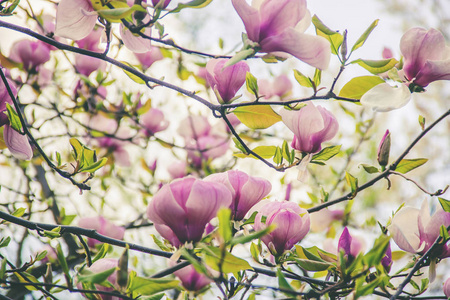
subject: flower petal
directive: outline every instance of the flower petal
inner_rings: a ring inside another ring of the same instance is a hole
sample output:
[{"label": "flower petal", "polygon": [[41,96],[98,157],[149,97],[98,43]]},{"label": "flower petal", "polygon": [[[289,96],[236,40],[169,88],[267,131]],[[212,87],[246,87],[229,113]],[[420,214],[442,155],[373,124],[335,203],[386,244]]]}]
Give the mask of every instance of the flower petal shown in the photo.
[{"label": "flower petal", "polygon": [[390,85],[386,83],[381,83],[372,88],[361,97],[360,101],[362,105],[371,108],[375,111],[381,112],[385,112],[400,108],[406,105],[409,101],[411,97],[411,93],[406,85],[402,84],[398,87]]},{"label": "flower petal", "polygon": [[55,35],[72,39],[77,40],[84,38],[93,30],[98,17],[96,13],[89,14],[89,12],[95,12],[89,0],[61,0],[57,8],[56,23]]},{"label": "flower petal", "polygon": [[3,132],[5,144],[13,155],[15,158],[22,160],[30,160],[33,156],[33,152],[26,135],[23,135],[16,131],[8,125],[5,125],[4,132]]},{"label": "flower petal", "polygon": [[261,22],[259,10],[247,4],[246,0],[232,0],[232,3],[236,11],[239,15],[243,22],[249,39],[255,42],[259,42],[260,26]]}]

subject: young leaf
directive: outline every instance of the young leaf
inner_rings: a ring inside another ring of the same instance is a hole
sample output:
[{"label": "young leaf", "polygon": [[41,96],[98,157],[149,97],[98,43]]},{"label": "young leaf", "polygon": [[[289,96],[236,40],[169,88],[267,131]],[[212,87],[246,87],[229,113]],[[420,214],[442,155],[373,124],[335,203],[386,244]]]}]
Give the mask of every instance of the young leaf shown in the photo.
[{"label": "young leaf", "polygon": [[450,212],[450,201],[440,197],[438,197],[438,201],[439,200],[441,206],[445,212]]},{"label": "young leaf", "polygon": [[419,123],[422,130],[426,129],[425,128],[425,118],[423,116],[419,115]]},{"label": "young leaf", "polygon": [[[145,81],[136,75],[128,71],[124,70],[123,70],[127,76],[135,82],[139,84],[145,84]],[[125,61],[119,61],[122,63],[126,65],[134,70],[136,69],[129,63]]]},{"label": "young leaf", "polygon": [[11,237],[7,236],[9,237],[2,237],[0,241],[0,248],[5,247],[7,247],[9,244],[11,240]]},{"label": "young leaf", "polygon": [[95,284],[99,284],[107,280],[107,279],[110,275],[116,271],[116,267],[113,267],[113,268],[97,273],[92,272],[86,269],[82,269],[84,270],[77,276],[77,282],[82,283],[86,282]]},{"label": "young leaf", "polygon": [[13,107],[8,103],[6,101],[6,106],[7,110],[6,114],[7,114],[10,124],[11,127],[15,130],[19,132],[23,131],[22,130],[22,125],[20,121],[20,119],[17,113]]},{"label": "young leaf", "polygon": [[420,158],[418,159],[404,159],[400,161],[395,170],[396,171],[404,174],[424,164],[428,161],[428,159]]},{"label": "young leaf", "polygon": [[355,99],[360,99],[364,94],[375,86],[385,82],[380,77],[376,76],[359,76],[361,77],[356,77],[352,79],[344,85],[339,94],[340,97]]},{"label": "young leaf", "polygon": [[304,75],[299,71],[298,70],[294,70],[294,76],[298,83],[302,86],[309,88],[313,88],[315,87],[313,81],[308,77]]},{"label": "young leaf", "polygon": [[317,69],[316,68],[314,75],[313,80],[316,88],[317,87],[320,85],[321,81],[321,70]]},{"label": "young leaf", "polygon": [[376,75],[382,73],[386,72],[390,70],[395,67],[395,65],[399,62],[394,58],[390,58],[392,59],[378,60],[368,60],[358,59],[354,61],[350,62],[353,64],[355,63],[359,65],[371,73]]},{"label": "young leaf", "polygon": [[343,36],[339,33],[336,31],[331,30],[331,29],[324,25],[320,19],[315,15],[314,15],[312,19],[312,23],[313,23],[316,29],[316,34],[325,38],[330,42],[331,48],[331,52],[336,55],[338,54],[338,50],[341,45],[343,41]]},{"label": "young leaf", "polygon": [[377,25],[379,20],[377,19],[372,23],[360,37],[356,42],[352,48],[352,52],[357,49],[361,47],[365,42],[370,34]]},{"label": "young leaf", "polygon": [[277,268],[277,271],[278,285],[280,289],[288,291],[294,291],[294,290],[291,286],[287,281],[284,276],[280,268]]},{"label": "young leaf", "polygon": [[312,160],[317,161],[326,161],[330,159],[336,155],[339,154],[341,146],[342,145],[339,145],[335,146],[330,146],[323,149],[318,153],[314,155],[313,154]]},{"label": "young leaf", "polygon": [[370,174],[379,173],[380,171],[377,167],[367,164],[362,163],[357,167],[362,167],[366,172]]},{"label": "young leaf", "polygon": [[[253,149],[251,150],[262,157],[266,159],[274,156],[277,148],[276,146],[259,146]],[[241,158],[251,157],[252,158],[257,159],[256,157],[250,154],[239,153],[235,153],[234,156]]]},{"label": "young leaf", "polygon": [[246,87],[249,92],[255,95],[255,97],[258,97],[258,88],[257,79],[249,72],[247,72],[246,75]]},{"label": "young leaf", "polygon": [[187,8],[202,8],[206,6],[212,2],[212,0],[194,0],[189,2],[182,4],[184,3],[179,3],[177,7],[171,11],[169,12],[172,13],[176,13],[181,11],[182,9]]},{"label": "young leaf", "polygon": [[253,269],[246,260],[237,257],[233,255],[227,251],[222,252],[222,250],[216,247],[210,246],[202,248],[206,251],[203,252],[205,259],[206,264],[212,268],[212,269],[217,271],[221,271],[226,274],[227,273],[231,273],[235,274],[240,271],[249,269]]},{"label": "young leaf", "polygon": [[269,127],[280,121],[281,121],[281,117],[273,111],[271,107],[267,105],[252,105],[250,106],[244,106],[236,108],[233,112],[236,116],[243,124],[252,129],[264,129]]},{"label": "young leaf", "polygon": [[177,280],[172,279],[154,278],[136,277],[130,278],[130,284],[127,292],[132,292],[136,294],[145,296],[149,295],[153,295],[161,292],[166,290],[175,288],[181,283]]},{"label": "young leaf", "polygon": [[226,244],[232,237],[231,218],[231,210],[227,208],[221,208],[217,214],[219,221],[219,223],[218,232],[221,237]]},{"label": "young leaf", "polygon": [[350,173],[346,172],[345,178],[346,178],[347,183],[351,188],[351,189],[353,196],[355,196],[357,192],[358,186],[358,179],[352,176]]},{"label": "young leaf", "polygon": [[277,147],[275,153],[274,157],[273,155],[273,160],[275,164],[280,165],[282,163],[283,159],[281,148]]}]

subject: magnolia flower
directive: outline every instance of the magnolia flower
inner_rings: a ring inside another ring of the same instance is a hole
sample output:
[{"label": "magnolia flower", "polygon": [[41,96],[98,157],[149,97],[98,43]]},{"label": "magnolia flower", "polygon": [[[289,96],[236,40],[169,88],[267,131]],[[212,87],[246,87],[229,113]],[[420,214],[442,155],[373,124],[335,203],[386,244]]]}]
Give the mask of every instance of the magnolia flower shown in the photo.
[{"label": "magnolia flower", "polygon": [[328,229],[332,222],[338,220],[342,220],[342,219],[344,215],[344,211],[340,209],[332,210],[326,208],[316,212],[310,214],[311,227],[311,231],[314,232],[322,232]]},{"label": "magnolia flower", "polygon": [[[117,268],[119,263],[117,259],[106,258],[102,258],[94,262],[90,267],[85,269],[93,273],[100,273],[109,270],[113,268]],[[109,287],[99,284],[95,284],[95,289],[99,291],[110,292],[121,288],[117,282],[117,269],[106,280],[111,283],[113,287]],[[109,295],[98,294],[99,298],[103,300],[118,300],[121,298]],[[83,288],[81,283],[78,283],[77,286],[80,290]]]},{"label": "magnolia flower", "polygon": [[[199,167],[202,165],[202,161],[207,161],[210,159],[214,159],[222,156],[228,151],[230,142],[229,138],[218,135],[207,135],[203,136],[190,140],[186,144],[187,148],[190,148],[187,152],[189,158],[193,165]],[[191,150],[195,148],[197,150]]]},{"label": "magnolia flower", "polygon": [[387,129],[379,145],[377,152],[377,160],[380,165],[380,166],[384,167],[388,164],[389,158],[391,141],[390,138],[390,133]]},{"label": "magnolia flower", "polygon": [[203,136],[207,136],[211,130],[211,126],[206,117],[197,115],[193,115],[186,118],[181,121],[177,131],[179,134],[187,140],[196,139]]},{"label": "magnolia flower", "polygon": [[[151,40],[148,38],[144,38],[140,36],[140,35],[136,33],[132,33],[122,22],[120,25],[120,34],[123,42],[126,47],[131,51],[137,53],[144,53],[151,50]],[[147,27],[141,30],[143,34],[149,37],[151,36],[151,27]],[[147,13],[142,21],[144,23],[150,21],[150,17]],[[130,7],[134,5],[134,0],[127,0],[127,2]],[[146,0],[142,1],[146,3]],[[134,21],[134,15],[133,18]]]},{"label": "magnolia flower", "polygon": [[392,254],[390,244],[390,242],[389,242],[384,256],[381,260],[381,264],[387,272],[389,272],[391,268],[393,262],[392,259]]},{"label": "magnolia flower", "polygon": [[243,22],[247,33],[248,39],[258,44],[259,51],[267,53],[276,52],[283,52],[288,53],[309,64],[322,70],[327,68],[329,64],[331,54],[329,42],[324,38],[303,33],[309,25],[310,21],[309,13],[306,7],[306,0],[275,0],[253,1],[251,6],[247,4],[246,0],[232,0],[233,5]]},{"label": "magnolia flower", "polygon": [[[102,216],[98,216],[96,217],[91,217],[81,218],[78,223],[78,226],[83,228],[96,230],[99,234],[107,236],[111,238],[122,240],[125,232],[125,227],[117,226],[110,222]],[[88,245],[91,247],[95,247],[95,245],[102,243],[97,240],[88,238]]]},{"label": "magnolia flower", "polygon": [[338,246],[338,252],[342,251],[344,254],[344,256],[348,262],[351,262],[357,255],[363,251],[363,243],[359,240],[361,239],[354,238],[351,236],[347,227],[345,227],[339,239]]},{"label": "magnolia flower", "polygon": [[426,30],[421,28],[412,28],[405,33],[401,39],[400,44],[400,49],[404,58],[403,71],[407,79],[411,82],[422,87],[426,87],[430,83],[437,80],[450,80],[450,48],[446,46],[444,37],[441,32],[435,29]]},{"label": "magnolia flower", "polygon": [[[174,275],[180,279],[182,285],[186,290],[191,291],[199,291],[209,284],[213,282],[213,281],[205,275],[197,272],[193,266],[190,265],[174,272]],[[172,262],[171,265],[175,265]]]},{"label": "magnolia flower", "polygon": [[307,153],[315,153],[321,151],[321,143],[322,143],[331,139],[336,135],[339,127],[337,120],[328,110],[320,106],[315,106],[312,102],[308,102],[306,106],[297,111],[281,110],[280,114],[283,122],[295,135],[291,144],[292,148]]},{"label": "magnolia flower", "polygon": [[214,91],[220,103],[229,103],[231,99],[235,97],[236,93],[242,86],[245,82],[246,78],[246,73],[249,72],[249,68],[246,62],[241,61],[231,66],[223,67],[229,61],[226,59],[212,59],[206,64],[207,76],[207,80],[208,84]]},{"label": "magnolia flower", "polygon": [[161,51],[158,47],[149,47],[151,48],[147,51],[142,53],[138,53],[136,52],[134,53],[136,57],[144,69],[148,69],[154,62],[161,60],[164,58]]},{"label": "magnolia flower", "polygon": [[[440,228],[443,224],[447,228],[450,224],[450,213],[443,210],[439,205],[435,212],[431,217],[429,210],[427,201],[424,201],[420,210],[412,207],[405,207],[395,214],[388,229],[392,238],[399,247],[403,250],[412,253],[424,254],[433,244],[439,236]],[[450,248],[448,244],[439,245],[439,251],[437,251],[437,257],[441,258],[450,257]]]},{"label": "magnolia flower", "polygon": [[218,211],[222,207],[227,207],[231,204],[232,198],[231,193],[226,186],[220,183],[203,181],[190,176],[181,179],[177,179],[165,185],[155,194],[148,207],[147,212],[147,216],[154,224],[157,231],[173,245],[177,247],[187,242],[197,242],[201,240],[203,233],[208,222],[215,217]]},{"label": "magnolia flower", "polygon": [[[79,54],[75,54],[75,67],[78,72],[83,75],[88,76],[93,72],[99,70],[104,70],[106,67],[106,62],[97,58],[89,56]],[[100,42],[104,33],[103,28],[98,27],[92,31],[84,38],[77,41],[76,42],[80,48],[95,52],[103,52],[99,47]]]},{"label": "magnolia flower", "polygon": [[[10,96],[4,83],[0,79],[0,127],[4,126],[3,131],[3,140],[13,156],[21,160],[29,160],[33,157],[33,152],[26,135],[23,135],[12,128],[9,124],[9,120],[6,114],[7,108],[7,102],[10,106],[14,107],[13,102]],[[17,91],[12,81],[7,79],[8,84],[15,98],[17,95]]]},{"label": "magnolia flower", "polygon": [[250,176],[243,172],[236,170],[231,170],[226,172],[213,174],[205,178],[205,181],[212,181],[224,184],[232,193],[232,202],[230,206],[234,220],[242,220],[250,209],[257,203],[267,196],[272,187],[269,181],[262,178]]},{"label": "magnolia flower", "polygon": [[98,16],[94,9],[90,0],[61,0],[57,8],[56,19],[56,24],[55,35],[75,40],[79,40],[87,36],[93,29],[96,23]]},{"label": "magnolia flower", "polygon": [[276,96],[281,99],[292,91],[292,84],[288,77],[284,74],[283,74],[275,78],[273,82],[269,82],[268,80],[262,79],[258,79],[258,83],[259,93],[262,96],[266,99],[270,99],[272,97]]},{"label": "magnolia flower", "polygon": [[177,162],[172,162],[167,168],[167,170],[172,178],[172,179],[181,178],[187,175],[187,163],[184,161],[175,161]]},{"label": "magnolia flower", "polygon": [[29,71],[34,70],[39,66],[50,60],[50,50],[44,43],[40,41],[21,40],[15,43],[14,43],[11,49],[11,53],[10,58],[14,61],[22,63],[24,69]]},{"label": "magnolia flower", "polygon": [[[309,231],[310,227],[310,220],[308,212],[297,204],[292,202],[282,201],[284,202],[269,202],[261,208],[255,218],[254,228],[257,232],[272,224],[277,226],[274,230],[268,234],[264,235],[261,239],[269,249],[272,254],[276,256],[282,255],[286,251],[290,250],[294,245],[304,238]],[[265,222],[261,221],[264,215],[266,218]]]},{"label": "magnolia flower", "polygon": [[162,4],[159,6],[158,7],[163,9],[167,7],[169,4],[171,0],[151,0],[154,8],[155,7],[160,3]]},{"label": "magnolia flower", "polygon": [[169,122],[164,118],[164,115],[162,111],[156,108],[150,108],[147,112],[140,116],[140,123],[143,127],[144,134],[148,137],[149,137],[160,131],[164,130],[169,126]]}]

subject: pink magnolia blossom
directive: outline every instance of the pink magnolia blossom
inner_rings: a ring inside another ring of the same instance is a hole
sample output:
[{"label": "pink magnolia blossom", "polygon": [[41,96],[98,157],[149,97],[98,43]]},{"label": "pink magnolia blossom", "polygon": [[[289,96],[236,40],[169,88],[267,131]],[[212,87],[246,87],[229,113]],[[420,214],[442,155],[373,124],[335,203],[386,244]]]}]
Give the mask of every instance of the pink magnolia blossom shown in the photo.
[{"label": "pink magnolia blossom", "polygon": [[[78,226],[83,228],[96,230],[99,234],[107,236],[111,238],[122,240],[125,232],[125,227],[117,226],[110,222],[102,216],[98,216],[96,217],[91,217],[81,218],[78,223]],[[102,243],[94,239],[88,238],[88,245],[91,247],[95,247],[95,245]]]},{"label": "pink magnolia blossom", "polygon": [[327,68],[329,64],[331,54],[329,42],[325,38],[302,33],[306,30],[305,21],[309,24],[310,20],[307,20],[309,14],[306,7],[306,0],[275,0],[253,1],[251,6],[244,0],[232,0],[233,5],[243,22],[249,39],[254,42],[258,43],[261,52],[271,53],[274,52],[283,52],[288,53],[309,64],[322,70]]},{"label": "pink magnolia blossom", "polygon": [[[294,245],[304,238],[309,231],[310,227],[310,220],[308,212],[297,204],[292,202],[282,201],[284,202],[269,202],[261,208],[256,216],[254,226],[255,230],[258,231],[263,229],[272,224],[276,225],[276,229],[270,233],[261,237],[261,239],[269,249],[272,254],[276,256],[282,255],[286,251],[290,250]],[[263,215],[267,218],[263,224],[262,220]]]},{"label": "pink magnolia blossom", "polygon": [[[14,108],[13,102],[10,96],[4,83],[0,79],[0,127],[4,126],[3,133],[3,140],[13,156],[21,160],[29,160],[33,157],[33,152],[26,135],[23,135],[16,131],[11,127],[10,128],[8,117],[5,113],[7,110],[7,103]],[[7,80],[9,86],[15,98],[17,95],[17,90],[14,85],[13,82],[8,79]]]},{"label": "pink magnolia blossom", "polygon": [[[148,38],[141,37],[138,33],[134,33],[129,30],[122,22],[120,25],[120,34],[123,42],[126,47],[131,51],[135,53],[144,53],[151,50],[151,40]],[[151,27],[147,27],[141,30],[143,34],[149,37],[151,36]],[[150,21],[150,16],[147,14],[142,21],[144,23]],[[128,5],[133,6],[135,0],[128,0]],[[134,16],[133,19],[135,22]],[[145,0],[142,2],[146,2]]]},{"label": "pink magnolia blossom", "polygon": [[351,236],[349,231],[347,227],[345,227],[339,239],[338,246],[338,252],[343,251],[345,257],[350,263],[359,253],[363,252],[363,243],[358,238],[354,238]]},{"label": "pink magnolia blossom", "polygon": [[385,166],[388,164],[390,151],[390,143],[391,145],[390,138],[390,133],[387,129],[378,147],[377,154],[377,161],[379,162],[380,166]]},{"label": "pink magnolia blossom", "polygon": [[[99,70],[104,70],[106,67],[106,62],[97,58],[79,54],[75,54],[75,67],[78,72],[83,75],[88,76],[93,72]],[[99,52],[103,52],[99,47],[104,31],[102,27],[98,27],[92,31],[85,37],[77,41],[76,42],[79,47],[90,51]]]},{"label": "pink magnolia blossom", "polygon": [[184,161],[174,161],[176,162],[172,162],[167,168],[167,170],[173,179],[181,178],[187,175],[187,163]]},{"label": "pink magnolia blossom", "polygon": [[[87,270],[94,273],[100,273],[108,270],[114,268],[118,268],[118,260],[109,258],[102,258],[93,263]],[[114,287],[107,287],[99,284],[95,284],[95,288],[99,291],[110,292],[120,289],[120,288],[117,282],[117,269],[106,280],[111,283]],[[122,298],[109,295],[98,294],[99,298],[103,300],[119,300]],[[77,286],[79,289],[83,289],[81,283],[78,283]]]},{"label": "pink magnolia blossom", "polygon": [[[427,201],[424,201],[420,210],[412,207],[405,207],[395,214],[390,225],[388,227],[391,236],[395,243],[403,250],[412,253],[424,254],[433,244],[439,236],[440,228],[443,224],[447,228],[450,224],[450,213],[445,211],[439,206],[431,217],[430,214]],[[450,248],[448,244],[439,245],[439,251],[437,252],[437,257],[441,258],[450,257]]]},{"label": "pink magnolia blossom", "polygon": [[443,291],[446,297],[450,298],[450,278],[448,278],[445,282],[443,286]]},{"label": "pink magnolia blossom", "polygon": [[250,176],[242,171],[235,170],[231,170],[226,172],[213,174],[205,178],[206,181],[218,182],[223,184],[232,192],[232,202],[230,206],[234,220],[242,220],[251,208],[269,194],[272,188],[271,183],[267,180],[262,178]]},{"label": "pink magnolia blossom", "polygon": [[[214,159],[223,156],[227,152],[229,148],[230,140],[226,137],[214,135],[209,135],[205,136],[202,136],[195,140],[190,140],[186,145],[190,150],[188,150],[188,157],[195,166],[200,167],[203,161],[207,161],[210,159]],[[193,151],[192,149],[197,149]]]},{"label": "pink magnolia blossom", "polygon": [[211,126],[207,118],[203,116],[191,115],[181,121],[177,131],[179,134],[187,140],[191,139],[195,139],[199,137],[206,136],[208,135],[211,129]]},{"label": "pink magnolia blossom", "polygon": [[11,53],[10,58],[15,61],[22,63],[25,70],[35,70],[39,66],[50,60],[50,50],[43,42],[39,41],[23,40],[17,41],[19,42],[14,43],[11,49]]},{"label": "pink magnolia blossom", "polygon": [[281,99],[292,91],[292,84],[288,77],[284,73],[274,79],[274,81],[270,82],[265,79],[258,79],[259,94],[265,98],[265,99],[269,99],[275,96],[279,97]]},{"label": "pink magnolia blossom", "polygon": [[171,1],[172,0],[151,0],[153,5],[153,7],[155,7],[161,2],[160,8],[164,9],[168,6]]},{"label": "pink magnolia blossom", "polygon": [[390,243],[389,241],[384,257],[381,260],[381,264],[387,272],[389,272],[391,268],[393,262],[392,257],[392,253]]},{"label": "pink magnolia blossom", "polygon": [[158,47],[149,47],[151,48],[147,51],[142,53],[138,53],[136,52],[134,53],[136,57],[144,69],[148,69],[154,62],[161,60],[164,58],[161,51]]},{"label": "pink magnolia blossom", "polygon": [[209,278],[205,275],[197,272],[193,266],[189,264],[189,266],[183,268],[179,270],[174,272],[174,275],[180,279],[183,287],[189,291],[199,291],[209,284],[213,282],[213,280]]},{"label": "pink magnolia blossom", "polygon": [[94,9],[90,0],[61,0],[57,8],[56,19],[56,24],[55,35],[75,40],[79,40],[87,36],[93,29],[97,21],[98,16]]},{"label": "pink magnolia blossom", "polygon": [[293,148],[302,152],[311,153],[315,153],[321,150],[321,144],[333,138],[337,133],[339,126],[337,121],[333,114],[321,106],[316,106],[309,101],[306,106],[297,111],[282,110],[280,113],[283,123],[295,134],[291,146]]},{"label": "pink magnolia blossom", "polygon": [[164,130],[169,126],[169,122],[164,118],[164,115],[162,111],[156,108],[150,108],[147,112],[140,116],[140,122],[144,129],[143,128],[144,134],[148,137],[149,137],[160,131]]},{"label": "pink magnolia blossom", "polygon": [[189,176],[181,179],[177,179],[165,185],[155,194],[148,207],[147,212],[147,216],[155,225],[155,229],[174,246],[177,247],[187,242],[197,242],[201,240],[203,233],[208,222],[215,217],[218,211],[222,207],[228,207],[232,201],[231,193],[224,184],[213,182],[209,182],[194,178]]},{"label": "pink magnolia blossom", "polygon": [[207,81],[209,85],[215,92],[219,102],[222,103],[229,103],[231,99],[235,96],[237,92],[242,86],[245,83],[246,73],[249,72],[249,68],[246,62],[241,61],[231,66],[223,67],[229,61],[226,59],[212,59],[206,64],[207,76]]},{"label": "pink magnolia blossom", "polygon": [[422,28],[412,28],[405,33],[401,39],[400,44],[401,51],[404,58],[403,71],[407,79],[411,82],[422,87],[426,86],[430,83],[437,80],[450,80],[450,47],[446,46],[444,37],[441,32],[435,29],[426,30]]},{"label": "pink magnolia blossom", "polygon": [[326,208],[316,212],[310,214],[311,227],[311,231],[316,232],[322,232],[328,229],[332,222],[338,220],[342,220],[342,219],[344,215],[344,211],[340,209],[332,210]]}]

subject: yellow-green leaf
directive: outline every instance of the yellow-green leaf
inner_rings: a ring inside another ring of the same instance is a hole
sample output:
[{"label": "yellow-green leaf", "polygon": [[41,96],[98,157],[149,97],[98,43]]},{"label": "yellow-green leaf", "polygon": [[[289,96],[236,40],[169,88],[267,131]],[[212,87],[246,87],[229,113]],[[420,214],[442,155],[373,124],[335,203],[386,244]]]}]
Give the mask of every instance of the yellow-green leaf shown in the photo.
[{"label": "yellow-green leaf", "polygon": [[359,76],[361,77],[356,77],[352,79],[347,83],[344,86],[341,90],[339,94],[340,97],[355,99],[360,99],[364,94],[375,86],[385,82],[380,77],[376,76]]},{"label": "yellow-green leaf", "polygon": [[206,251],[203,251],[204,256],[206,264],[214,270],[218,271],[222,271],[224,273],[231,273],[235,274],[240,271],[249,269],[253,269],[246,260],[237,257],[226,251],[222,253],[221,249],[211,246],[202,248]]},{"label": "yellow-green leaf", "polygon": [[10,123],[10,126],[15,130],[19,132],[21,132],[22,128],[22,125],[19,117],[17,113],[13,107],[8,103],[6,103],[7,113],[8,118]]},{"label": "yellow-green leaf", "polygon": [[250,106],[245,106],[236,108],[233,112],[236,116],[243,124],[252,129],[264,129],[269,127],[280,121],[282,117],[275,113],[272,108],[268,105],[252,105]]},{"label": "yellow-green leaf", "polygon": [[[266,159],[274,156],[277,147],[275,146],[259,146],[253,149],[251,150],[262,157]],[[234,154],[235,157],[244,158],[250,157],[251,158],[257,159],[258,158],[253,155],[249,154],[249,155],[242,153],[238,153]]]},{"label": "yellow-green leaf", "polygon": [[177,280],[172,279],[154,278],[136,277],[134,270],[130,276],[130,282],[128,292],[136,293],[136,295],[144,295],[146,296],[155,294],[164,291],[164,290],[176,288],[180,282]]},{"label": "yellow-green leaf", "polygon": [[336,55],[337,55],[339,47],[340,47],[344,39],[342,35],[336,31],[334,31],[329,28],[325,25],[323,23],[315,14],[312,19],[312,23],[313,23],[316,29],[316,34],[325,38],[330,42],[331,48],[331,52]]},{"label": "yellow-green leaf", "polygon": [[395,65],[399,62],[394,58],[390,58],[392,59],[378,60],[368,60],[358,59],[350,63],[355,64],[355,63],[359,65],[371,73],[376,75],[377,74],[383,73],[388,71],[395,67]]},{"label": "yellow-green leaf", "polygon": [[[141,78],[134,74],[128,71],[124,70],[123,70],[127,76],[135,82],[139,84],[145,84],[145,81]],[[128,66],[133,69],[135,69],[130,63],[123,61],[120,62]]]},{"label": "yellow-green leaf", "polygon": [[379,20],[377,19],[372,23],[360,37],[356,42],[352,48],[352,52],[353,51],[361,47],[365,42],[370,34],[377,25]]},{"label": "yellow-green leaf", "polygon": [[420,158],[418,159],[404,159],[400,161],[395,170],[396,171],[404,174],[424,164],[428,161],[428,159]]},{"label": "yellow-green leaf", "polygon": [[308,88],[311,87],[311,88],[314,87],[314,84],[313,84],[311,79],[306,76],[299,71],[294,69],[294,76],[297,81],[301,86],[308,87]]},{"label": "yellow-green leaf", "polygon": [[355,195],[356,195],[358,187],[358,179],[351,175],[350,173],[346,172],[345,177],[346,180],[348,185],[351,187],[352,194]]},{"label": "yellow-green leaf", "polygon": [[180,11],[185,8],[202,8],[206,6],[212,2],[212,0],[194,0],[184,4],[182,3],[178,4],[178,5],[175,9],[171,11],[171,13],[175,13]]}]

